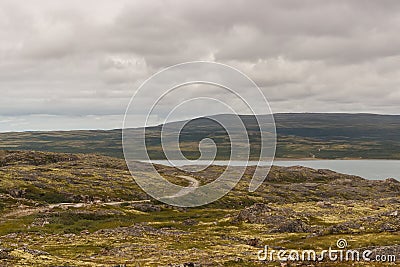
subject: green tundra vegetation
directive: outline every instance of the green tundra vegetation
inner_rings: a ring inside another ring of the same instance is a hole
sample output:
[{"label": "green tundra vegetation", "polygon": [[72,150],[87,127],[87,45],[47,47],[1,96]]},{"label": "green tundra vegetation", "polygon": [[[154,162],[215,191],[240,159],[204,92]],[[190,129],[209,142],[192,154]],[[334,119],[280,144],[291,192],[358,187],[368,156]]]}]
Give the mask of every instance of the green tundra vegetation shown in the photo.
[{"label": "green tundra vegetation", "polygon": [[[150,198],[135,183],[123,159],[95,154],[76,154],[5,150],[0,152],[0,266],[281,266],[281,262],[262,262],[257,259],[257,252],[266,245],[275,249],[313,249],[317,251],[336,247],[337,239],[347,239],[349,249],[362,250],[367,248],[373,251],[372,257],[380,254],[400,256],[400,182],[393,179],[378,181],[366,180],[360,177],[341,174],[327,170],[318,170],[302,167],[273,167],[266,180],[258,190],[249,194],[247,190],[254,167],[248,167],[243,177],[234,190],[216,202],[197,208],[179,208],[166,205]],[[195,174],[160,165],[154,165],[161,174],[173,183],[184,185],[187,181],[180,179],[180,175],[191,176],[204,184],[214,180],[225,168],[221,166],[212,166]],[[393,266],[392,262],[342,262],[339,266]],[[294,264],[298,266],[337,266],[337,262],[324,261],[323,263],[305,262]]]},{"label": "green tundra vegetation", "polygon": [[[276,158],[314,158],[328,159],[351,158],[376,159],[400,159],[400,116],[394,115],[315,113],[274,114],[277,130],[277,145]],[[123,158],[121,142],[121,129],[113,130],[32,132],[0,133],[0,148],[10,150],[36,150],[54,152],[83,153],[96,153],[109,156]],[[192,158],[199,158],[198,142],[204,138],[212,138],[218,147],[217,158],[221,160],[229,159],[230,154],[230,142],[226,132],[221,126],[209,119],[200,118],[190,121],[183,129],[180,136],[180,145],[185,156]],[[146,142],[149,154],[152,159],[165,159],[160,144],[160,134],[161,126],[146,128]],[[254,116],[241,116],[249,134],[251,149],[251,159],[258,159],[260,135]],[[138,127],[137,129],[130,129],[132,136],[144,130]],[[218,115],[214,118],[224,116],[228,117],[232,115]]]}]

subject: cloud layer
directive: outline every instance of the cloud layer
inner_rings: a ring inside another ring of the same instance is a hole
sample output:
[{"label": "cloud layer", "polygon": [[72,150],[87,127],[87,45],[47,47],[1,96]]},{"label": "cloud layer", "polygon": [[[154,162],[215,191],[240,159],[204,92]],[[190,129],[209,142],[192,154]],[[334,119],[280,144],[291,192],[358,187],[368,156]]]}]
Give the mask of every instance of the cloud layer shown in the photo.
[{"label": "cloud layer", "polygon": [[[366,112],[399,114],[400,98],[400,2],[396,0],[370,1],[320,1],[316,0],[296,1],[283,0],[267,1],[222,0],[218,1],[93,1],[61,1],[57,0],[21,1],[2,0],[0,7],[0,131],[22,130],[86,128],[116,128],[134,91],[149,76],[167,66],[187,61],[200,60],[210,60],[228,64],[244,72],[257,83],[268,99],[274,112]],[[51,118],[57,117],[69,123],[54,124]]]}]

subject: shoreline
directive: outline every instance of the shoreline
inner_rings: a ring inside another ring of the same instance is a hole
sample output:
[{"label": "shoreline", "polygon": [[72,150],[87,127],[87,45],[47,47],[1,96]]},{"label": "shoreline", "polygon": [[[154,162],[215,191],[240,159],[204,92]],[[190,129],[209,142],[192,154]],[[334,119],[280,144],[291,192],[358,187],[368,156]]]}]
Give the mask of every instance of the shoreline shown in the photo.
[{"label": "shoreline", "polygon": [[275,158],[274,161],[310,161],[335,160],[350,160],[348,161],[355,160],[394,160],[399,160],[400,162],[400,159],[391,159],[373,158]]},{"label": "shoreline", "polygon": [[[280,161],[278,162],[291,161],[340,161],[338,160],[345,161],[357,161],[355,160],[362,161],[400,161],[400,159],[396,159],[370,158],[275,158],[274,157],[273,162]],[[136,160],[138,161],[150,163],[153,162],[162,162],[167,161],[169,160],[165,159],[152,159],[150,160]],[[229,159],[215,159],[214,162],[225,162],[229,161]],[[251,159],[247,161],[250,162],[256,162],[259,160]],[[246,160],[232,160],[233,162],[244,161]],[[171,159],[170,161],[179,161],[181,160],[177,160]],[[191,160],[194,161],[196,160]]]}]

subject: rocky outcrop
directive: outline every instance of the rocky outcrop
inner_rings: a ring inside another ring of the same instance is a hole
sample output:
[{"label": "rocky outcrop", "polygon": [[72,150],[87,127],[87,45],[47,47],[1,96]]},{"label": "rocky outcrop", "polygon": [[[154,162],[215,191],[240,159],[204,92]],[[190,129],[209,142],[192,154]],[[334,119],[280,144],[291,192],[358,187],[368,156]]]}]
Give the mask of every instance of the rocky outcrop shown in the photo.
[{"label": "rocky outcrop", "polygon": [[265,217],[269,215],[267,213],[272,211],[272,210],[268,205],[261,203],[257,203],[253,205],[244,209],[244,210],[240,211],[238,215],[235,217],[234,222],[239,223],[237,222],[258,223],[264,223],[265,221]]},{"label": "rocky outcrop", "polygon": [[272,233],[303,233],[308,232],[310,231],[310,227],[300,219],[294,219],[296,220],[291,220],[285,221],[277,226],[277,227],[271,230]]},{"label": "rocky outcrop", "polygon": [[17,165],[35,165],[35,166],[68,161],[75,161],[79,159],[78,155],[63,153],[55,153],[32,151],[0,151],[0,167],[4,166]]}]

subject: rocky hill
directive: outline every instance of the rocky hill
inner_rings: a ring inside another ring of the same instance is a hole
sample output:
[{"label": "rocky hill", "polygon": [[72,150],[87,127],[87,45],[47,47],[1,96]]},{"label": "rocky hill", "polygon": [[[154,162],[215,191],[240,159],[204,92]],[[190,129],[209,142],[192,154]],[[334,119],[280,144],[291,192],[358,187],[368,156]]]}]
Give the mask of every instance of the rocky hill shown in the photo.
[{"label": "rocky hill", "polygon": [[[264,184],[254,193],[246,192],[253,168],[249,166],[243,178],[232,192],[214,203],[202,207],[189,209],[172,207],[153,200],[146,195],[135,183],[122,159],[90,154],[49,153],[28,151],[0,151],[0,266],[125,266],[183,266],[217,266],[260,266],[255,253],[265,245],[284,248],[320,249],[335,245],[336,239],[345,238],[353,249],[370,247],[398,255],[400,240],[400,182],[393,179],[381,181],[370,181],[359,177],[341,174],[326,170],[317,170],[301,167],[273,167]],[[189,175],[203,184],[212,181],[223,171],[224,167],[212,166],[201,172],[194,174],[182,172],[173,168],[159,165],[158,169],[163,176],[175,183],[185,184],[179,175]]]}]

